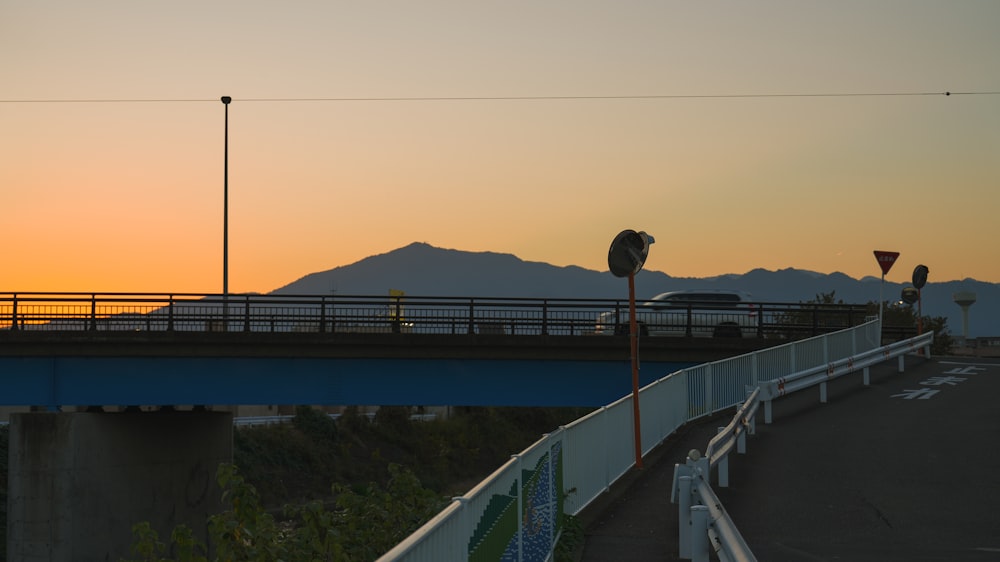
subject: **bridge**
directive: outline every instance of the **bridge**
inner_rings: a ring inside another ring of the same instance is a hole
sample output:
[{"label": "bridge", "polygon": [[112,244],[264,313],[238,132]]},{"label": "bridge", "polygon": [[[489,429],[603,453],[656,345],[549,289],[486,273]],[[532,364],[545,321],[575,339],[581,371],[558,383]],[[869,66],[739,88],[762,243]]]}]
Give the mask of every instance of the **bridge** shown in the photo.
[{"label": "bridge", "polygon": [[[334,405],[603,406],[621,395],[622,384],[612,373],[630,374],[628,336],[594,335],[595,322],[601,312],[628,310],[628,301],[593,299],[526,299],[470,297],[194,295],[13,293],[0,296],[0,376],[6,385],[0,405],[25,405],[54,409],[67,406],[119,405],[127,406],[323,404]],[[661,373],[859,324],[865,319],[865,306],[776,303],[754,303],[751,315],[757,338],[642,337],[640,349],[642,383],[650,383]],[[678,331],[692,333],[700,326],[733,322],[746,312],[711,304],[689,303],[663,320],[676,323]]]},{"label": "bridge", "polygon": [[[159,528],[200,521],[218,509],[220,499],[211,482],[212,467],[232,457],[232,415],[199,406],[264,404],[363,405],[544,405],[601,406],[620,398],[630,390],[628,335],[594,335],[594,321],[601,312],[626,309],[625,301],[542,299],[220,295],[174,295],[13,293],[0,296],[0,377],[5,385],[0,404],[30,406],[39,411],[12,415],[11,428],[8,559],[13,560],[126,557],[130,523],[149,518]],[[863,324],[865,307],[755,303],[753,314],[756,338],[640,337],[641,384],[652,384],[664,373]],[[733,310],[678,310],[669,321],[691,334],[699,324],[727,321]],[[132,406],[170,406],[158,413],[137,413]],[[104,413],[73,412],[79,406],[104,406]]]}]

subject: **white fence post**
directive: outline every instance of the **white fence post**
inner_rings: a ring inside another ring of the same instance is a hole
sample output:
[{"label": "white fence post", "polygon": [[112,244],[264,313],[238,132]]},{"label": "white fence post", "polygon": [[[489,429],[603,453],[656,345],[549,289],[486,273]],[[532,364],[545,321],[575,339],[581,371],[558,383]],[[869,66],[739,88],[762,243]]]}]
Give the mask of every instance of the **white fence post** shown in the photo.
[{"label": "white fence post", "polygon": [[[471,537],[474,530],[475,523],[473,522],[473,518],[469,508],[469,499],[464,496],[452,497],[453,501],[458,501],[460,508],[458,511],[458,516],[460,523],[461,532],[460,536],[465,537]],[[464,560],[468,560],[468,549],[463,547],[462,552],[465,556]]]},{"label": "white fence post", "polygon": [[[683,559],[691,559],[691,538],[692,530],[691,509],[692,487],[692,477],[688,472],[686,475],[678,477],[678,512],[679,516],[678,525],[679,551],[678,556]],[[686,465],[677,465],[676,470],[683,471],[687,471]]]},{"label": "white fence post", "polygon": [[713,386],[712,382],[713,378],[712,373],[712,363],[705,364],[705,400],[706,414],[711,415],[715,410],[715,404],[713,400]]},{"label": "white fence post", "polygon": [[689,531],[692,535],[692,547],[691,558],[693,562],[710,562],[709,551],[708,529],[709,507],[702,505],[696,505],[691,507],[691,514],[692,524]]}]

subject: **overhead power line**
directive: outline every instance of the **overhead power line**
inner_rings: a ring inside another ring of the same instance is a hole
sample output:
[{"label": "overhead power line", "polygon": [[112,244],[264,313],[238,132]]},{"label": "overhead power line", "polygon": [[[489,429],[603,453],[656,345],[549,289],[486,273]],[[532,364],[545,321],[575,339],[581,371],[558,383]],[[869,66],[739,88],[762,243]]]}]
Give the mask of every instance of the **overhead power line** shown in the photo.
[{"label": "overhead power line", "polygon": [[[835,93],[758,93],[736,94],[663,94],[641,95],[563,95],[541,96],[473,96],[359,97],[285,98],[233,98],[239,102],[300,103],[305,102],[420,102],[481,101],[533,101],[640,100],[701,99],[800,98],[888,97],[1000,95],[1000,91],[941,91],[939,92],[857,92]],[[12,104],[53,103],[198,103],[208,102],[219,103],[219,98],[202,99],[198,98],[154,98],[150,99],[132,98],[90,99],[83,98],[54,99],[5,99],[0,102]]]}]

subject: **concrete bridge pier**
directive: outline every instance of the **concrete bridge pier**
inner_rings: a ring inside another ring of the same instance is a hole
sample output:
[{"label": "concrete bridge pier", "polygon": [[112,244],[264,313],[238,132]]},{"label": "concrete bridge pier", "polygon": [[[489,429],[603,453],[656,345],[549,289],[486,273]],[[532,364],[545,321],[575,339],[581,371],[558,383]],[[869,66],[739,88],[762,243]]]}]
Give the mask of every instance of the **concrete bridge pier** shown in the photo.
[{"label": "concrete bridge pier", "polygon": [[221,492],[215,479],[218,464],[232,461],[233,425],[231,412],[173,411],[169,412],[75,413],[13,413],[10,424],[8,493],[7,560],[17,562],[60,560],[114,561],[133,557],[131,528],[136,522],[149,521],[165,543],[176,524],[186,523],[203,543],[207,538],[206,518],[222,511]]}]

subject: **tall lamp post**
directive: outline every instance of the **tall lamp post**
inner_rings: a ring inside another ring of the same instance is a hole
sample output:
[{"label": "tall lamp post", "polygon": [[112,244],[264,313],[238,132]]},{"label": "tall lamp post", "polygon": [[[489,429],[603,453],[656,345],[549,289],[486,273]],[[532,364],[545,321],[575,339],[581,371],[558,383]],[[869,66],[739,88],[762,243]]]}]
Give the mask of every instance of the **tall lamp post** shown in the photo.
[{"label": "tall lamp post", "polygon": [[221,101],[225,107],[224,144],[224,206],[223,229],[223,331],[228,331],[228,218],[228,106],[233,99],[229,96],[222,96]]}]

